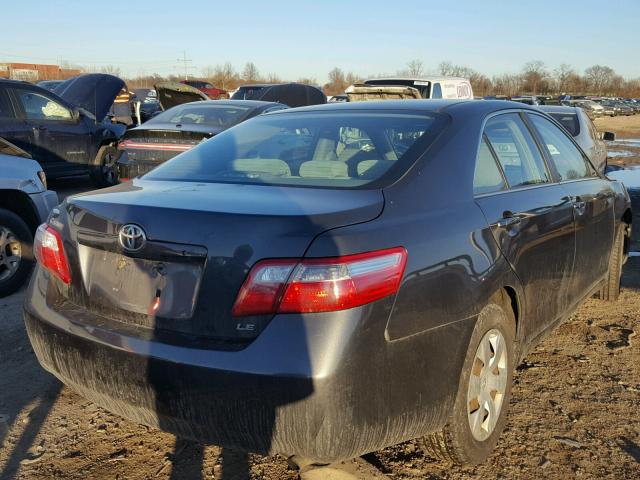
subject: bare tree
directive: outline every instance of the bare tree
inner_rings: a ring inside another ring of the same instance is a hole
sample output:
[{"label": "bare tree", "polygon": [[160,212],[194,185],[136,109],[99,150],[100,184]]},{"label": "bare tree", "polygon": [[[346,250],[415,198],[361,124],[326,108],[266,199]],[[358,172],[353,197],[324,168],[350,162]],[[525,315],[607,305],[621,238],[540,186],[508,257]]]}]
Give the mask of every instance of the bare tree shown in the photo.
[{"label": "bare tree", "polygon": [[568,63],[563,63],[554,70],[555,88],[558,93],[564,93],[569,90],[569,86],[568,82],[575,73],[573,69]]},{"label": "bare tree", "polygon": [[522,72],[522,88],[525,92],[529,92],[535,95],[535,94],[548,91],[549,90],[548,75],[544,61],[536,60],[525,63]]},{"label": "bare tree", "polygon": [[585,70],[585,77],[592,92],[598,94],[603,94],[608,91],[613,78],[615,74],[614,70],[607,66],[593,65]]},{"label": "bare tree", "polygon": [[522,85],[521,76],[517,75],[509,74],[505,74],[498,76],[494,76],[492,81],[494,88],[494,93],[509,96],[513,96],[519,93]]},{"label": "bare tree", "polygon": [[407,63],[407,70],[408,76],[413,77],[421,77],[424,73],[424,66],[422,61],[415,59]]},{"label": "bare tree", "polygon": [[328,83],[324,85],[325,93],[328,95],[333,95],[337,94],[342,93],[349,84],[347,80],[343,71],[340,68],[336,67],[330,71],[328,75],[329,79]]},{"label": "bare tree", "polygon": [[104,73],[113,75],[118,77],[121,76],[121,69],[118,67],[114,65],[107,65],[101,68],[101,73]]},{"label": "bare tree", "polygon": [[296,80],[297,83],[314,86],[318,85],[316,78],[308,77],[301,77]]},{"label": "bare tree", "polygon": [[270,83],[281,83],[283,82],[282,78],[275,73],[269,73],[267,77],[267,82]]},{"label": "bare tree", "polygon": [[258,70],[256,66],[253,62],[247,62],[244,68],[241,76],[243,81],[248,82],[254,82],[260,80],[260,75]]}]

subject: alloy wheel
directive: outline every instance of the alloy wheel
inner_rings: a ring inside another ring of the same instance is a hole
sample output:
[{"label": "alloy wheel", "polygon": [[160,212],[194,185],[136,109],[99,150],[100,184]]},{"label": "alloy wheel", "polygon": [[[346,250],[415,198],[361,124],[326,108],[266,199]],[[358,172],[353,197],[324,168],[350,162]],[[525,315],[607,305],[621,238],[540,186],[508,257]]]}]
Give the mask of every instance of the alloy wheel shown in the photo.
[{"label": "alloy wheel", "polygon": [[504,337],[498,329],[491,329],[482,338],[477,348],[472,366],[469,382],[467,398],[467,409],[469,425],[473,436],[477,441],[484,441],[493,433],[502,408],[507,385],[508,373],[508,355],[506,342]]},{"label": "alloy wheel", "polygon": [[20,242],[13,232],[6,227],[0,225],[0,281],[5,281],[14,275],[19,268],[22,258],[22,251]]}]

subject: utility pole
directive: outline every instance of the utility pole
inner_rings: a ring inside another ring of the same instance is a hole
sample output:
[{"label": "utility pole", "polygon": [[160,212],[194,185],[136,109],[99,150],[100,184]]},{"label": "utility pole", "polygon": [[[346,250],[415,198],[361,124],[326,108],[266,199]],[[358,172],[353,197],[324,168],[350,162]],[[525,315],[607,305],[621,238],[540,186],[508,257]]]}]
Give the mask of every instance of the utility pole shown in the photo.
[{"label": "utility pole", "polygon": [[183,51],[183,57],[177,59],[177,62],[182,63],[182,67],[184,68],[184,79],[188,81],[188,77],[189,73],[188,74],[189,69],[195,69],[195,67],[188,64],[192,63],[192,59],[188,59],[186,55],[186,51]]}]

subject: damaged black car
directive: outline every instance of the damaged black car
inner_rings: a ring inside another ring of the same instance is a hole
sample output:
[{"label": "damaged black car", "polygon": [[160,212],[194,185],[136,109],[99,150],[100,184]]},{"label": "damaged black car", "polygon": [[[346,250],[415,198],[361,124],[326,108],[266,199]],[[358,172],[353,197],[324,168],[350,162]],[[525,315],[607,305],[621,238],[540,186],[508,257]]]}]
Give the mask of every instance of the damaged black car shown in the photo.
[{"label": "damaged black car", "polygon": [[48,178],[54,178],[78,175],[89,173],[95,186],[102,187],[117,184],[117,177],[114,169],[117,140],[124,134],[126,127],[109,121],[106,117],[117,96],[125,85],[124,81],[114,76],[105,74],[86,74],[61,82],[52,91],[24,82],[0,79],[0,136],[27,152],[41,164]]}]

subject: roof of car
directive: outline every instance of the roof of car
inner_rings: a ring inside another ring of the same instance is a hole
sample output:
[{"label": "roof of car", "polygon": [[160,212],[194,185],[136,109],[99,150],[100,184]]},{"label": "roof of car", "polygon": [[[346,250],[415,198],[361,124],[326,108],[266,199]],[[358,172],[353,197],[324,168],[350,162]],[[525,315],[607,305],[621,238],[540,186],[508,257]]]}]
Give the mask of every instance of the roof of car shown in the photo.
[{"label": "roof of car", "polygon": [[254,100],[207,100],[205,101],[199,101],[189,102],[181,105],[196,105],[200,106],[205,105],[213,105],[242,106],[255,108],[280,105],[287,106],[277,102],[270,102]]},{"label": "roof of car", "polygon": [[448,100],[417,99],[413,100],[393,100],[350,102],[331,102],[326,104],[295,108],[280,112],[275,112],[274,114],[297,112],[320,111],[339,111],[343,110],[352,111],[360,111],[364,110],[373,111],[403,111],[442,112],[463,109],[467,111],[473,111],[477,113],[489,112],[498,110],[519,109],[527,109],[536,111],[536,108],[522,103],[500,100],[470,100],[460,99]]},{"label": "roof of car", "polygon": [[549,113],[562,113],[569,114],[567,113],[578,114],[578,107],[570,106],[554,105],[539,105],[538,108],[543,111]]},{"label": "roof of car", "polygon": [[450,76],[434,75],[435,76],[413,77],[390,77],[370,78],[365,80],[365,82],[384,81],[421,81],[425,82],[444,81],[449,80],[464,81],[468,81],[468,79],[463,77]]}]

